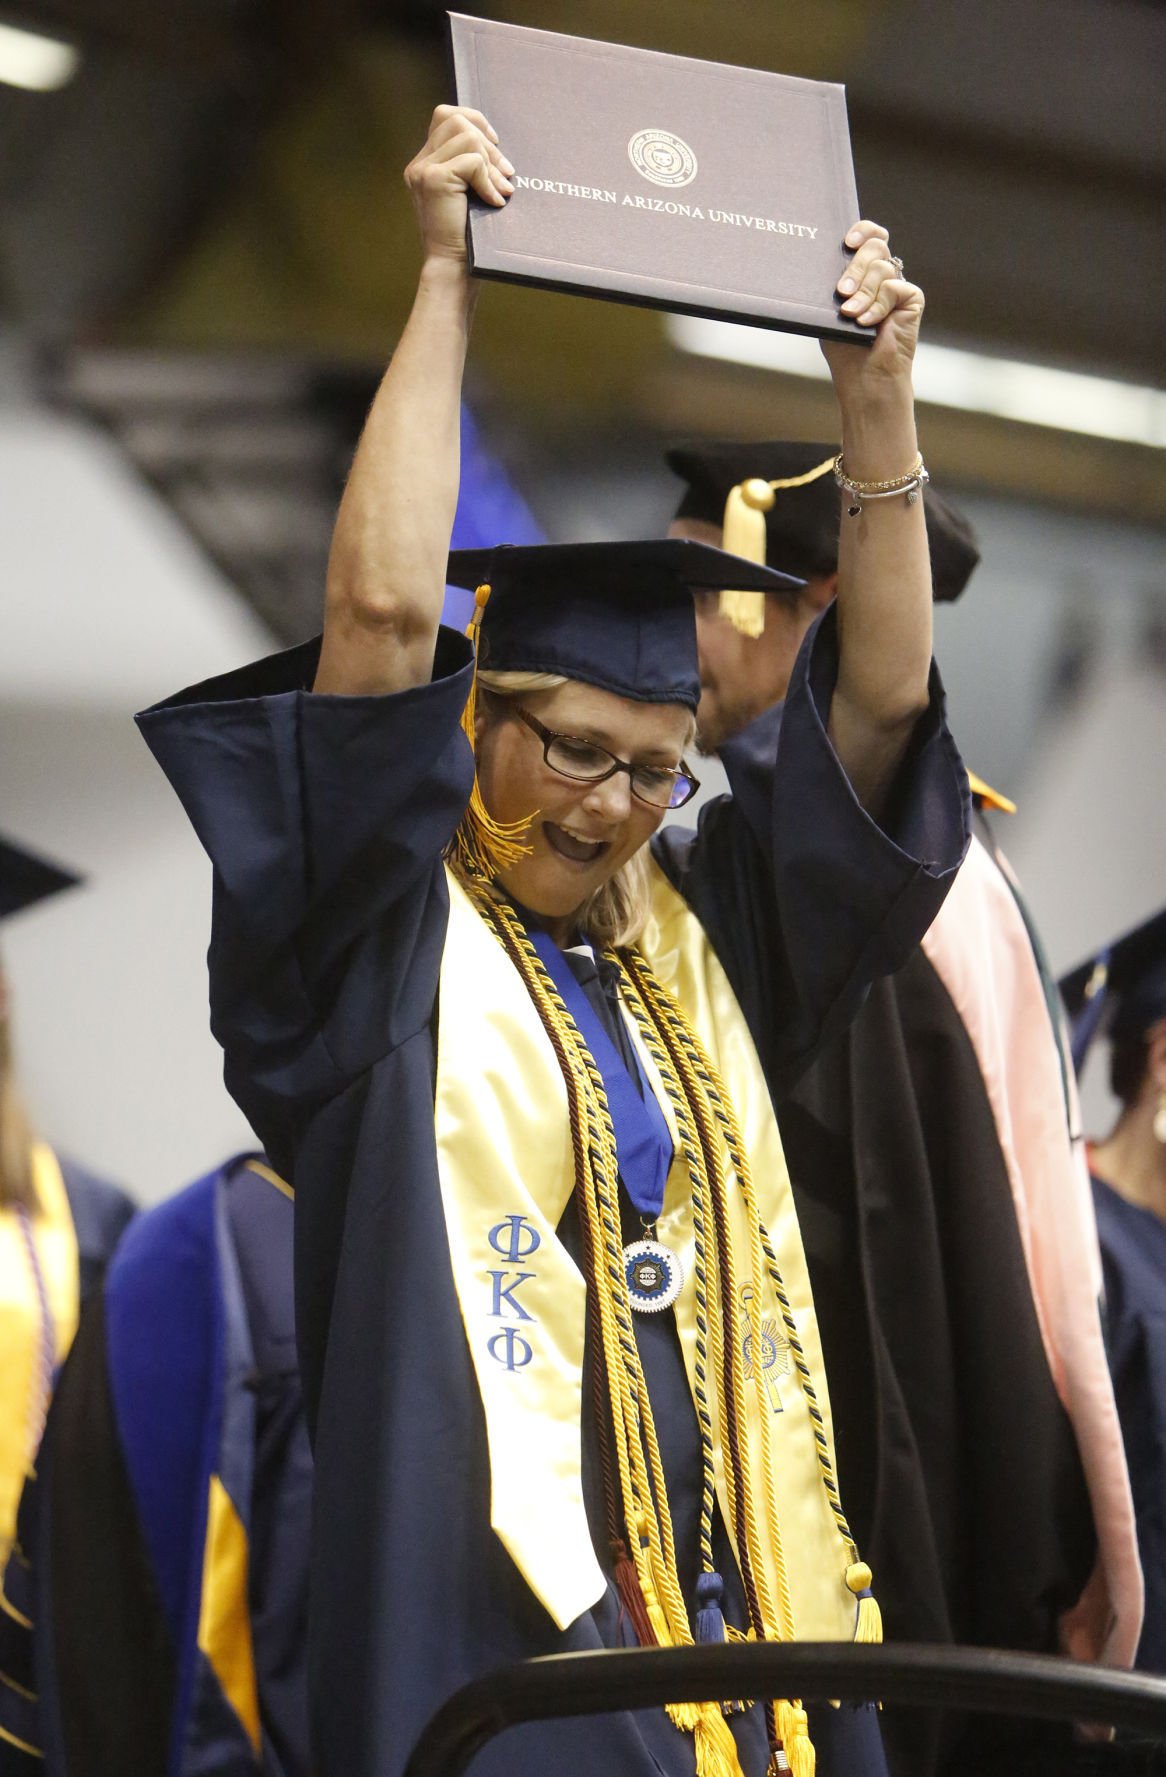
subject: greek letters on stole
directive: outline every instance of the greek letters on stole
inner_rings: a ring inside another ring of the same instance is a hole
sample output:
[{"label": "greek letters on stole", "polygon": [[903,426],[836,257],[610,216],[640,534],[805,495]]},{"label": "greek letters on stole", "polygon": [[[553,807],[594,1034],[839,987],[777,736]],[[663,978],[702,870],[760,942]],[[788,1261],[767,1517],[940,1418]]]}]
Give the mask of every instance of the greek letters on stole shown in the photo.
[{"label": "greek letters on stole", "polygon": [[[520,977],[449,872],[450,915],[442,967],[435,1114],[439,1175],[454,1278],[484,1409],[490,1461],[492,1525],[531,1588],[561,1629],[594,1606],[606,1590],[585,1514],[581,1477],[581,1425],[586,1292],[583,1276],[554,1233],[576,1183],[566,1093],[557,1059]],[[833,1463],[833,1439],[816,1317],[785,1162],[765,1080],[743,1015],[701,925],[653,862],[653,913],[640,947],[663,984],[683,1002],[728,1087],[740,1121],[763,1217],[770,1232],[814,1382]],[[850,1557],[826,1498],[808,1411],[775,1314],[760,1353],[745,1349],[746,1370],[760,1366],[764,1388],[747,1390],[754,1431],[763,1399],[772,1419],[778,1516],[799,1639],[851,1639],[856,1604],[844,1581]],[[668,1121],[675,1151],[658,1226],[660,1239],[680,1255],[687,1280],[674,1310],[691,1389],[695,1354],[694,1249],[689,1175],[660,1078],[633,1028],[639,1059]],[[739,1281],[749,1280],[746,1218],[736,1193],[728,1206]],[[727,1513],[719,1436],[715,1448],[720,1505]],[[770,1550],[775,1526],[762,1542]]]}]

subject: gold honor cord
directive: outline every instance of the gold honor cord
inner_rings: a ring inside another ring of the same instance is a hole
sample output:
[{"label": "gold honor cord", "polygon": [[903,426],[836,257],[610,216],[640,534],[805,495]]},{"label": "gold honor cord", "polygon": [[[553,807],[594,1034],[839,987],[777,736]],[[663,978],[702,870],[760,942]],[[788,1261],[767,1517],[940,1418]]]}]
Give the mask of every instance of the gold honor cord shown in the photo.
[{"label": "gold honor cord", "polygon": [[[589,1284],[597,1298],[617,1464],[629,1548],[653,1633],[661,1645],[693,1645],[693,1637],[678,1578],[673,1533],[659,1448],[636,1343],[623,1259],[615,1139],[601,1076],[516,914],[481,878],[463,878],[467,892],[520,973],[557,1056],[566,1083],[580,1207],[587,1220],[587,1243],[595,1257]],[[693,1733],[697,1777],[742,1777],[736,1746],[718,1703],[694,1702],[666,1706],[676,1727]]]},{"label": "gold honor cord", "polygon": [[[751,1226],[756,1229],[757,1241],[750,1254],[753,1261],[753,1294],[750,1306],[752,1339],[758,1341],[759,1325],[753,1314],[763,1294],[756,1268],[762,1258],[778,1307],[811,1421],[822,1484],[835,1522],[852,1558],[846,1576],[848,1588],[859,1598],[856,1640],[876,1642],[882,1639],[881,1615],[874,1597],[859,1596],[870,1588],[870,1571],[860,1557],[842,1507],[822,1413],[771,1238],[757,1206],[750,1165],[730,1097],[698,1035],[675,998],[664,989],[639,952],[629,949],[616,957],[660,1028],[669,1028],[678,1053],[690,1060],[694,1075],[691,1088],[695,1104],[707,1103],[717,1119],[746,1203]],[[772,1484],[773,1468],[767,1467],[767,1484]]]},{"label": "gold honor cord", "polygon": [[[683,1010],[637,950],[613,953],[632,1015],[668,1095],[690,1176],[695,1247],[696,1342],[694,1392],[702,1455],[700,1558],[702,1576],[715,1580],[712,1538],[716,1496],[713,1407],[721,1430],[728,1526],[737,1551],[754,1638],[790,1641],[796,1634],[792,1597],[781,1541],[770,1411],[761,1362],[751,1364],[760,1446],[760,1478],[749,1458],[749,1398],[738,1318],[743,1303],[754,1353],[764,1348],[763,1303],[775,1299],[811,1422],[820,1477],[836,1526],[851,1557],[845,1581],[859,1599],[857,1639],[878,1639],[877,1607],[869,1594],[870,1570],[860,1562],[839,1499],[822,1414],[771,1240],[761,1219],[738,1123],[724,1086]],[[691,1645],[694,1637],[677,1574],[676,1552],[656,1434],[638,1353],[622,1249],[617,1152],[601,1075],[514,910],[480,872],[458,871],[466,892],[520,974],[556,1055],[566,1085],[579,1203],[599,1330],[627,1542],[652,1633],[661,1645]],[[720,1706],[707,1703],[669,1706],[672,1721],[694,1733],[698,1777],[736,1777],[741,1767]],[[799,1700],[780,1700],[770,1707],[770,1742],[780,1744],[794,1777],[814,1777],[815,1755]],[[749,1232],[749,1289],[739,1285],[728,1214],[735,1176]],[[771,1590],[762,1542],[767,1537],[777,1588]]]},{"label": "gold honor cord", "polygon": [[[771,1423],[761,1365],[754,1365],[755,1386],[759,1394],[763,1485],[778,1591],[776,1610],[767,1580],[758,1519],[741,1447],[747,1415],[743,1353],[733,1320],[738,1293],[731,1241],[727,1236],[723,1208],[732,1185],[722,1162],[727,1143],[714,1121],[714,1099],[735,1131],[737,1123],[722,1087],[697,1035],[676,1000],[663,988],[638,952],[617,953],[632,1010],[674,1105],[694,1185],[694,1221],[714,1225],[719,1312],[713,1313],[719,1420],[726,1433],[726,1487],[731,1523],[754,1616],[753,1631],[760,1640],[796,1640],[796,1628],[779,1524]],[[753,1351],[762,1349],[763,1257],[747,1162],[739,1141],[729,1151],[750,1216],[751,1287],[747,1307]],[[773,1734],[781,1742],[794,1777],[812,1777],[816,1759],[799,1699],[773,1704]],[[708,1281],[697,1262],[698,1321],[708,1319]]]}]

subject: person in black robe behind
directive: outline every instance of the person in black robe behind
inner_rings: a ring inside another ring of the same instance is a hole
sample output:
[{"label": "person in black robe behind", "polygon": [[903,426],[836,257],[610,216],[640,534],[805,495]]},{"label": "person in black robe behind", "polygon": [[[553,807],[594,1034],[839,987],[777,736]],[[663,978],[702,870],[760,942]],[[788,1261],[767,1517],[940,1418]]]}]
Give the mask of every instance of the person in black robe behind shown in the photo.
[{"label": "person in black robe behind", "polygon": [[[819,1313],[836,1417],[840,1479],[859,1541],[877,1574],[887,1640],[985,1645],[1037,1652],[1057,1651],[1056,1617],[1078,1599],[1092,1568],[1096,1535],[1073,1430],[1055,1389],[1035,1310],[1001,1140],[975,1049],[942,979],[920,947],[897,973],[877,980],[854,1020],[777,1103]],[[784,698],[802,639],[837,591],[839,518],[832,448],[824,443],[707,441],[674,447],[666,460],[686,485],[668,534],[731,547],[743,542],[733,505],[747,495],[754,503],[756,556],[805,576],[804,587],[763,596],[758,635],[741,633],[712,592],[697,596],[702,685],[697,727],[703,751],[720,752],[728,767],[749,743],[750,725]],[[919,1777],[987,1757],[1072,1759],[1067,1731],[1035,1726],[946,1722],[921,1710],[886,1710],[884,1736],[895,1777]],[[945,604],[959,598],[980,560],[974,532],[959,510],[929,485],[924,500],[934,597]]]},{"label": "person in black robe behind", "polygon": [[[211,1024],[226,1050],[226,1079],[282,1174],[294,1183],[298,1334],[317,1472],[310,1632],[315,1757],[323,1777],[395,1777],[430,1713],[460,1684],[507,1660],[626,1644],[637,1639],[633,1582],[608,1557],[598,1411],[584,1410],[582,1491],[589,1556],[600,1562],[594,1604],[567,1620],[554,1617],[490,1522],[509,1497],[492,1464],[455,1272],[433,1109],[440,1091],[466,1092],[484,1170],[492,1141],[486,1120],[522,1093],[472,981],[442,978],[456,912],[459,942],[490,942],[485,906],[506,906],[547,968],[559,969],[691,778],[681,756],[698,690],[691,604],[676,584],[741,585],[740,563],[685,544],[502,553],[449,566],[497,584],[481,629],[490,670],[534,666],[520,645],[533,634],[553,683],[526,689],[523,708],[491,677],[475,740],[484,812],[468,814],[476,762],[461,729],[474,678],[469,643],[438,628],[455,491],[458,402],[471,300],[465,260],[466,191],[500,204],[511,187],[485,120],[444,106],[409,173],[427,249],[417,303],[363,434],[332,546],[323,647],[316,643],[190,689],[138,718],[214,863]],[[685,926],[714,942],[754,1043],[788,1084],[853,1013],[867,982],[903,960],[933,916],[966,846],[966,783],[930,676],[929,590],[909,368],[922,295],[899,276],[882,229],[859,223],[849,239],[856,256],[850,312],[879,330],[870,349],[826,347],[842,410],[848,463],[854,476],[900,481],[904,497],[872,505],[850,531],[839,571],[845,647],[832,615],[809,637],[781,719],[693,834],[658,833],[649,875],[682,895]],[[692,1777],[694,1743],[659,1710],[538,1725],[509,1734],[476,1762],[483,1777],[602,1768],[630,1777]],[[676,1543],[684,1610],[693,1607],[702,1440],[672,1315],[637,1316],[631,1361],[643,1366]],[[814,1725],[821,1777],[874,1777],[884,1767],[870,1712],[823,1710]],[[467,927],[465,875],[444,862],[486,824],[528,821],[530,851],[501,866]],[[626,985],[587,968],[589,944],[566,967],[613,1049],[605,1067],[646,1101],[644,1082],[619,1050]],[[739,1769],[759,1777],[770,1765],[770,1736],[757,1707],[731,1716]],[[470,1009],[483,1020],[483,1048],[452,1083],[440,1063]],[[719,1516],[714,1527],[726,1614],[741,1629],[749,1619]],[[566,1117],[542,1099],[532,1148],[571,1153]],[[540,1237],[585,1261],[573,1208]],[[552,1533],[532,1551],[555,1566],[577,1547]],[[621,1211],[637,1232],[621,1150]],[[575,1524],[557,1494],[533,1503]],[[495,1254],[508,1239],[501,1221],[488,1229]],[[493,1339],[491,1358],[527,1347]]]}]

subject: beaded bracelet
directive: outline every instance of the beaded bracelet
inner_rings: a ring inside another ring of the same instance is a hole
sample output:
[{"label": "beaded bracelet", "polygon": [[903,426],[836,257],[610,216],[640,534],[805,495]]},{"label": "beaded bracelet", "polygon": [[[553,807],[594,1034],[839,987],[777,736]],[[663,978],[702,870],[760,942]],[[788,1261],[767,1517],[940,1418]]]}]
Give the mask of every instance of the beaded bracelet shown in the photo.
[{"label": "beaded bracelet", "polygon": [[854,503],[847,507],[847,516],[858,516],[865,501],[905,496],[908,504],[913,504],[930,478],[921,455],[917,455],[916,462],[909,471],[900,476],[879,481],[856,481],[846,473],[841,452],[834,461],[834,477],[838,486],[852,497]]}]

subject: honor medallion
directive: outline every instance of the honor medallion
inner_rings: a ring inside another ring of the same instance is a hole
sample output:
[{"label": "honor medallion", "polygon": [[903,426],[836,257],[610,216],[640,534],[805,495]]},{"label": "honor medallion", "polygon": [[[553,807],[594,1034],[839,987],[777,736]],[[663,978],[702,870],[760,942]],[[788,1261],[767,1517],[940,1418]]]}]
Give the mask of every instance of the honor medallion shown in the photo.
[{"label": "honor medallion", "polygon": [[657,1240],[646,1239],[627,1245],[623,1251],[625,1274],[631,1305],[639,1313],[656,1313],[670,1308],[678,1298],[683,1284],[683,1270],[677,1255]]}]

